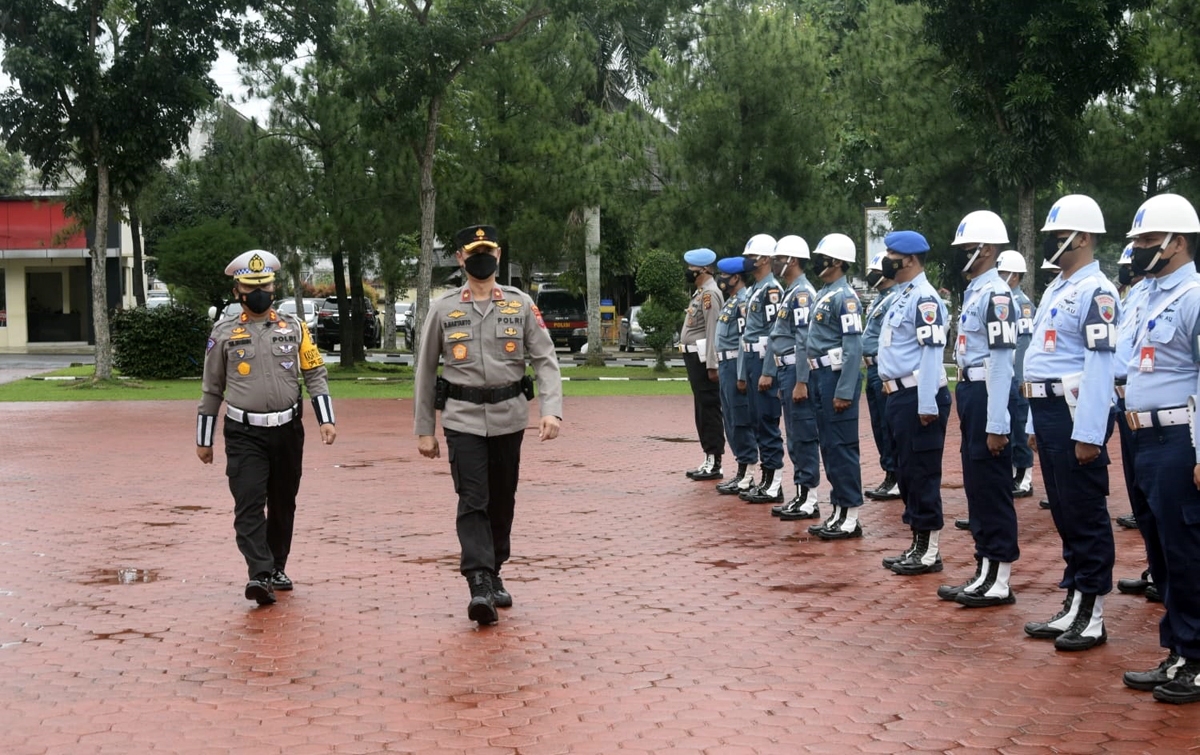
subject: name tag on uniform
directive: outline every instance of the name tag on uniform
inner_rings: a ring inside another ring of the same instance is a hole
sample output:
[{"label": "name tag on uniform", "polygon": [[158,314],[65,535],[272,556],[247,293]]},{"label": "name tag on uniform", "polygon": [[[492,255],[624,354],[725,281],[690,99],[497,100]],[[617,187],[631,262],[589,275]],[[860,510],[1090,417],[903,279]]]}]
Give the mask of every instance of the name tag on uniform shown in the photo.
[{"label": "name tag on uniform", "polygon": [[892,340],[892,329],[889,327],[884,327],[881,332],[879,340],[880,347],[890,347]]},{"label": "name tag on uniform", "polygon": [[1047,353],[1052,353],[1056,351],[1056,330],[1050,329],[1045,332],[1045,337],[1043,345],[1043,351]]},{"label": "name tag on uniform", "polygon": [[1139,363],[1139,371],[1143,373],[1151,373],[1154,371],[1155,347],[1151,346],[1145,346],[1141,348]]}]

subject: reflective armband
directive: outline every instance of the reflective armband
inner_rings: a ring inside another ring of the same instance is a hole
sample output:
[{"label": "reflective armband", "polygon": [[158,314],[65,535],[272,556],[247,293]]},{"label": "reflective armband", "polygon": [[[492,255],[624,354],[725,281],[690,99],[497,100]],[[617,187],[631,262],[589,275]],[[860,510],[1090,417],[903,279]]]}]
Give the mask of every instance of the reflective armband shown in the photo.
[{"label": "reflective armband", "polygon": [[312,404],[318,419],[319,424],[335,424],[335,416],[330,395],[319,395],[312,398]]},{"label": "reflective armband", "polygon": [[217,417],[213,415],[198,414],[197,418],[196,441],[197,446],[204,447],[212,447],[214,443],[214,436]]}]

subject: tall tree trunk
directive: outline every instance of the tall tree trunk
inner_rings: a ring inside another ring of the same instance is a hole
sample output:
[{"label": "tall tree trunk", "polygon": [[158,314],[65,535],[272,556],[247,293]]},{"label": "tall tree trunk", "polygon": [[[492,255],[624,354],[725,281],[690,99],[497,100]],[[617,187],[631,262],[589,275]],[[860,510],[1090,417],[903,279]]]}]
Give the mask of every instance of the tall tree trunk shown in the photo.
[{"label": "tall tree trunk", "polygon": [[420,250],[415,308],[415,325],[413,350],[415,362],[419,349],[420,336],[428,310],[431,289],[436,201],[437,194],[433,176],[434,161],[441,100],[441,95],[435,95],[430,99],[424,142],[417,155],[420,169],[420,207],[421,213],[420,236]]},{"label": "tall tree trunk", "polygon": [[1023,278],[1022,287],[1027,295],[1036,301],[1036,281],[1041,262],[1037,255],[1036,230],[1034,211],[1035,188],[1031,182],[1025,181],[1018,186],[1018,249],[1025,258],[1028,272]]},{"label": "tall tree trunk", "polygon": [[586,363],[591,366],[603,366],[605,361],[601,333],[600,306],[600,290],[601,286],[600,263],[601,259],[600,250],[601,237],[600,232],[600,206],[594,206],[586,209],[583,214],[585,230],[585,267],[587,291],[587,323],[588,351]]},{"label": "tall tree trunk", "polygon": [[353,327],[351,331],[353,338],[351,346],[355,362],[366,362],[365,345],[365,324],[366,316],[362,275],[362,251],[356,247],[349,250],[350,300],[351,320]]},{"label": "tall tree trunk", "polygon": [[144,269],[143,262],[143,248],[140,227],[140,218],[136,206],[136,201],[130,201],[128,205],[129,219],[131,230],[133,253],[133,269],[132,273],[134,293],[137,306],[143,306],[146,301],[145,283],[143,273]]},{"label": "tall tree trunk", "polygon": [[94,127],[93,135],[97,148],[97,194],[94,221],[95,226],[91,250],[92,270],[91,279],[94,335],[95,339],[95,368],[94,379],[99,380],[109,380],[112,376],[112,354],[109,327],[106,272],[109,205],[109,169],[98,149],[100,140],[98,127]]},{"label": "tall tree trunk", "polygon": [[349,298],[346,283],[345,264],[343,252],[339,243],[331,255],[334,271],[335,294],[337,298],[338,307],[340,350],[340,364],[348,367],[354,365],[354,355],[353,350],[349,348],[351,327],[349,328],[350,314]]}]

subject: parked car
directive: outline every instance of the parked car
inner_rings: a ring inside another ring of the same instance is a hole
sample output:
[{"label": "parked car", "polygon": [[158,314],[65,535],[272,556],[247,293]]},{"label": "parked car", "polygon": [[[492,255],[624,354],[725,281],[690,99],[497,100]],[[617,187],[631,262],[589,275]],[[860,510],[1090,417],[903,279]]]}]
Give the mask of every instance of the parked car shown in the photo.
[{"label": "parked car", "polygon": [[542,285],[539,289],[534,299],[553,340],[557,345],[566,346],[572,351],[577,351],[582,343],[586,343],[586,335],[580,340],[575,331],[581,328],[586,332],[587,324],[586,305],[582,296],[574,295],[564,289]]},{"label": "parked car", "polygon": [[618,334],[618,347],[620,351],[633,351],[636,347],[645,348],[645,341],[646,335],[638,320],[641,305],[631,307],[625,316],[620,319]]},{"label": "parked car", "polygon": [[209,316],[216,322],[220,322],[224,320],[240,316],[242,312],[242,305],[237,301],[228,303],[218,312],[215,307],[209,307]]},{"label": "parked car", "polygon": [[[318,319],[318,313],[325,300],[318,298],[304,298],[304,322],[309,329],[310,333],[315,332]],[[279,301],[276,308],[279,313],[284,314],[295,315],[296,311],[296,302],[294,297],[290,297],[280,302]]]},{"label": "parked car", "polygon": [[[314,335],[318,348],[328,351],[333,350],[335,344],[340,344],[340,322],[337,297],[327,297],[319,310]],[[364,314],[364,348],[379,348],[382,343],[382,333],[377,313],[369,299],[363,296],[362,303]]]}]

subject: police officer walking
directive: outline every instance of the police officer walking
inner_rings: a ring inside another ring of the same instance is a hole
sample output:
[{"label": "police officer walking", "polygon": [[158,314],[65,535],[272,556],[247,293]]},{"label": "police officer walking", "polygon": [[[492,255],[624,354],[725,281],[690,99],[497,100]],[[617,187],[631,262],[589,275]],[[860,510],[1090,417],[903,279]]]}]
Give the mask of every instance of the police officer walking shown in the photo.
[{"label": "police officer walking", "polygon": [[729,447],[737,461],[737,471],[734,477],[716,486],[717,492],[724,495],[736,495],[750,489],[754,483],[751,467],[758,461],[758,452],[746,392],[738,390],[738,358],[741,353],[741,339],[745,324],[746,309],[749,289],[745,286],[747,271],[751,266],[748,259],[739,255],[718,260],[718,284],[726,298],[719,314],[716,334],[716,352],[723,424]]},{"label": "police officer walking", "polygon": [[826,520],[807,529],[823,541],[862,537],[862,530],[857,517],[863,502],[858,432],[859,400],[861,391],[862,339],[861,302],[845,277],[856,256],[855,243],[845,234],[833,233],[822,238],[812,255],[818,275],[825,286],[817,293],[805,347],[810,369],[807,385],[808,400],[813,402],[817,420],[819,444],[826,476],[831,486],[831,513]]},{"label": "police officer walking", "polygon": [[[432,302],[423,330],[415,375],[414,426],[421,455],[436,459],[441,453],[435,433],[435,411],[440,408],[453,481],[458,498],[456,527],[461,549],[460,569],[470,588],[469,618],[484,626],[498,621],[497,607],[511,607],[513,599],[500,578],[500,569],[509,558],[522,441],[529,418],[528,400],[533,396],[532,381],[526,374],[526,360],[531,361],[536,372],[540,407],[539,438],[543,441],[558,437],[562,408],[561,379],[553,343],[533,299],[518,289],[497,284],[495,278],[501,250],[492,226],[471,226],[455,233],[456,257],[467,275],[465,284]],[[437,373],[439,356],[444,364],[441,377]]]},{"label": "police officer walking", "polygon": [[746,392],[761,464],[762,476],[758,486],[741,492],[738,497],[750,503],[783,502],[782,488],[783,444],[779,426],[781,407],[777,393],[760,389],[760,380],[770,329],[777,316],[784,293],[772,270],[776,239],[766,234],[760,234],[750,238],[743,253],[754,264],[754,274],[757,279],[748,296],[746,323],[742,338],[742,350],[738,365],[738,389]]},{"label": "police officer walking", "polygon": [[1113,376],[1119,306],[1116,289],[1101,272],[1094,253],[1099,235],[1105,232],[1104,218],[1096,201],[1082,194],[1061,197],[1049,212],[1043,231],[1051,234],[1046,246],[1048,261],[1061,267],[1061,273],[1045,290],[1035,319],[1033,341],[1025,359],[1023,391],[1030,401],[1032,430],[1052,515],[1063,544],[1065,567],[1061,585],[1068,590],[1062,611],[1045,622],[1029,622],[1024,629],[1031,637],[1054,639],[1057,650],[1084,651],[1108,640],[1103,620],[1104,597],[1111,591],[1115,549],[1106,503],[1109,486],[1106,444],[1113,428]]},{"label": "police officer walking", "polygon": [[275,590],[293,590],[293,584],[285,572],[292,542],[297,496],[302,472],[304,433],[301,417],[301,380],[307,389],[319,423],[323,444],[332,444],[337,438],[325,364],[302,319],[277,313],[272,307],[275,275],[282,265],[273,253],[253,249],[236,257],[224,271],[235,279],[234,296],[243,308],[239,317],[217,322],[207,342],[196,434],[197,455],[204,464],[211,464],[217,415],[223,401],[227,403],[224,435],[230,491],[234,499],[234,526],[238,548],[246,561],[249,579],[243,595],[262,606],[276,602]]},{"label": "police officer walking", "polygon": [[1013,380],[1013,356],[1017,340],[1017,321],[1012,292],[995,269],[1001,246],[1009,241],[1002,218],[986,210],[969,213],[959,224],[952,244],[956,249],[954,265],[969,280],[964,296],[955,351],[959,377],[955,393],[961,433],[960,455],[971,530],[975,544],[976,575],[961,585],[939,589],[939,597],[952,599],[966,607],[987,607],[1015,603],[1015,597],[1009,585],[1012,564],[1019,558],[1017,519],[1013,501],[1009,406],[1015,392]]},{"label": "police officer walking", "polygon": [[[820,480],[818,435],[813,402],[807,400],[808,367],[806,349],[809,314],[816,299],[815,291],[805,277],[803,268],[811,253],[807,244],[800,236],[788,235],[778,240],[775,249],[776,264],[783,263],[781,275],[787,286],[782,304],[769,336],[760,387],[778,393],[786,429],[788,454],[793,466],[793,483],[797,489],[796,495],[786,503],[772,507],[772,514],[786,521],[818,518],[820,514],[815,490]],[[804,388],[796,389],[803,382]]]},{"label": "police officer walking", "polygon": [[912,528],[911,544],[900,554],[883,558],[883,565],[901,576],[943,571],[939,549],[940,533],[944,525],[941,496],[942,458],[951,402],[943,365],[947,316],[945,305],[925,275],[925,257],[930,248],[924,236],[915,231],[895,231],[885,236],[886,254],[880,265],[883,276],[896,281],[898,292],[884,320],[879,340],[878,371],[887,397],[884,408],[888,428],[894,442],[899,490],[905,506],[902,521]]},{"label": "police officer walking", "polygon": [[1005,250],[998,258],[997,269],[1001,277],[1010,288],[1017,316],[1017,344],[1013,362],[1015,381],[1018,387],[1011,408],[1012,413],[1010,438],[1013,466],[1013,498],[1033,496],[1033,453],[1029,446],[1026,427],[1029,410],[1028,400],[1021,394],[1019,387],[1023,380],[1023,369],[1024,359],[1032,340],[1034,318],[1036,314],[1036,307],[1021,287],[1027,268],[1025,259],[1017,250]]},{"label": "police officer walking", "polygon": [[705,458],[699,467],[686,473],[690,479],[701,481],[723,478],[722,457],[725,444],[719,391],[716,334],[719,314],[724,303],[723,296],[713,276],[716,255],[711,249],[695,249],[684,253],[684,260],[687,265],[686,276],[695,289],[686,311],[685,321],[680,334],[680,345],[684,353],[684,362],[693,396],[695,424]]},{"label": "police officer walking", "polygon": [[883,392],[877,365],[880,335],[884,318],[898,291],[894,280],[883,277],[880,266],[886,252],[877,252],[868,264],[867,283],[879,292],[867,311],[865,326],[862,339],[864,353],[863,360],[866,367],[866,381],[864,391],[866,395],[873,436],[884,477],[883,481],[873,489],[864,491],[864,495],[875,500],[883,501],[896,499],[900,497],[896,473],[894,444],[887,429],[884,408],[886,396]]},{"label": "police officer walking", "polygon": [[1154,670],[1124,673],[1124,683],[1133,689],[1152,690],[1156,700],[1178,704],[1200,702],[1200,585],[1195,568],[1200,558],[1200,453],[1194,429],[1195,398],[1200,389],[1200,278],[1194,264],[1200,221],[1192,204],[1179,195],[1163,194],[1148,199],[1137,212],[1129,236],[1133,239],[1132,272],[1149,278],[1145,297],[1132,312],[1133,350],[1127,365],[1126,412],[1135,461],[1134,487],[1130,492],[1139,528],[1145,540],[1150,569],[1165,601],[1165,613],[1160,622],[1159,640],[1169,654]]}]

